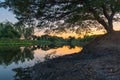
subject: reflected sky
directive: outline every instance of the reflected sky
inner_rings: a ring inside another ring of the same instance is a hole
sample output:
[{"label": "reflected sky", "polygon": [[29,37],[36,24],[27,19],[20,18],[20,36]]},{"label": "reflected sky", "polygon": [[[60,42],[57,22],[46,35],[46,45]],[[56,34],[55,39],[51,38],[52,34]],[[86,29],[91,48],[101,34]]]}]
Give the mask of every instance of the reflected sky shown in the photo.
[{"label": "reflected sky", "polygon": [[47,54],[48,57],[48,54],[50,58],[53,57],[61,56],[75,53],[80,52],[82,49],[82,47],[78,47],[76,45],[74,48],[70,48],[70,46],[64,46],[56,49],[52,49],[45,51],[41,49],[34,50],[34,54],[35,52],[34,56],[38,59],[39,58],[42,60],[40,61],[44,61]]},{"label": "reflected sky", "polygon": [[[14,77],[16,73],[12,70],[18,68],[22,67],[20,68],[30,67],[36,64],[44,61],[49,58],[50,60],[50,58],[54,58],[60,56],[71,54],[79,52],[83,49],[80,47],[75,46],[71,48],[70,46],[62,46],[64,47],[60,47],[56,48],[56,47],[45,51],[40,48],[35,48],[37,49],[32,50],[32,47],[24,47],[6,48],[8,49],[4,48],[0,48],[0,62],[1,60],[0,65],[0,80],[14,80],[14,79],[13,75]],[[10,59],[7,58],[12,58]]]}]

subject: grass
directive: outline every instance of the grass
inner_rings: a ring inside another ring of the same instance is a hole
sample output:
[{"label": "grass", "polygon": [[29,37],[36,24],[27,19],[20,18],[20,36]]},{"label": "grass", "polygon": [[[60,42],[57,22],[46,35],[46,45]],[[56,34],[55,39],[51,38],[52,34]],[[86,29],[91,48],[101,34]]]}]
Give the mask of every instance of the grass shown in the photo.
[{"label": "grass", "polygon": [[0,40],[0,46],[25,46],[38,45],[50,45],[52,43],[50,41],[40,40],[16,40],[12,39],[14,40],[10,39],[5,39],[7,40]]},{"label": "grass", "polygon": [[77,38],[79,39],[73,39],[72,41],[68,42],[64,40],[56,40],[52,41],[48,40],[26,40],[12,39],[1,39],[0,42],[0,46],[16,46],[14,45],[19,46],[24,46],[37,45],[53,45],[57,46],[66,45],[79,45],[77,46],[81,45],[81,46],[85,44],[85,43],[90,41],[94,39],[96,36],[87,36],[82,39]]},{"label": "grass", "polygon": [[0,46],[5,45],[31,45],[35,44],[35,41],[29,40],[12,40],[8,39],[10,40],[0,40]]}]

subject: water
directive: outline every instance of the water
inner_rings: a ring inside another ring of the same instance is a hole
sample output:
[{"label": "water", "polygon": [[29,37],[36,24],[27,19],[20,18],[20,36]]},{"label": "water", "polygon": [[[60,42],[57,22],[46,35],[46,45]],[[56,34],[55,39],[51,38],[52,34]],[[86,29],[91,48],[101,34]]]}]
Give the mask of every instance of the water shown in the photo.
[{"label": "water", "polygon": [[43,47],[39,46],[32,46],[28,47],[0,47],[0,80],[14,80],[15,78],[16,73],[15,73],[14,69],[19,68],[24,68],[33,66],[37,63],[43,62],[43,61],[51,59],[56,57],[70,54],[79,52],[83,49],[80,47],[76,47],[78,46],[73,47],[67,46],[57,47],[43,46],[45,47],[41,46]]}]

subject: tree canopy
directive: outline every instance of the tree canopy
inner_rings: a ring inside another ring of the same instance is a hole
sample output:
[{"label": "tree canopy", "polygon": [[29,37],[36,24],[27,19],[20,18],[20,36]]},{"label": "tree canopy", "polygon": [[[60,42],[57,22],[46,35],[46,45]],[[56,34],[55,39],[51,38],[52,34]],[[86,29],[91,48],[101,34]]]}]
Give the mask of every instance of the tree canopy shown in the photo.
[{"label": "tree canopy", "polygon": [[88,20],[94,20],[101,24],[107,31],[108,33],[113,31],[113,22],[114,18],[116,18],[116,19],[118,18],[113,16],[115,16],[115,14],[119,14],[120,8],[120,0],[5,0],[5,2],[1,2],[1,6],[6,8],[7,7],[16,14],[16,18],[21,22],[27,23],[30,24],[34,24],[36,20],[38,24],[36,25],[41,25],[46,24],[50,22],[53,22],[59,20],[64,20],[71,23],[77,23]]},{"label": "tree canopy", "polygon": [[8,22],[4,24],[2,23],[0,23],[0,39],[3,38],[8,38],[12,39],[16,38],[20,38],[20,34],[19,33],[11,23]]}]

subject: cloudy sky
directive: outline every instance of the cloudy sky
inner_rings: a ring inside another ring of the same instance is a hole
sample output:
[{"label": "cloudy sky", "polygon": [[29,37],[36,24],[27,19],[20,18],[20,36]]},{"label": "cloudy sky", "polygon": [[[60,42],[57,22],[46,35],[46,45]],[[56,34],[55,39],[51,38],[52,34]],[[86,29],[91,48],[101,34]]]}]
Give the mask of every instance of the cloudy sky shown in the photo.
[{"label": "cloudy sky", "polygon": [[15,15],[11,12],[7,10],[9,9],[0,8],[0,22],[2,22],[9,21],[14,23],[17,22],[17,18],[16,20]]},{"label": "cloudy sky", "polygon": [[[0,8],[0,22],[2,22],[9,21],[14,23],[17,22],[17,19],[16,19],[14,14],[11,12],[7,10],[9,9]],[[0,0],[2,2],[5,0]]]},{"label": "cloudy sky", "polygon": [[[17,19],[16,19],[14,14],[11,12],[7,10],[9,9],[0,8],[0,22],[2,22],[9,21],[13,23],[17,22]],[[120,30],[120,22],[115,22],[114,25],[114,29],[116,30]],[[0,0],[0,1],[4,1],[5,0]]]}]

